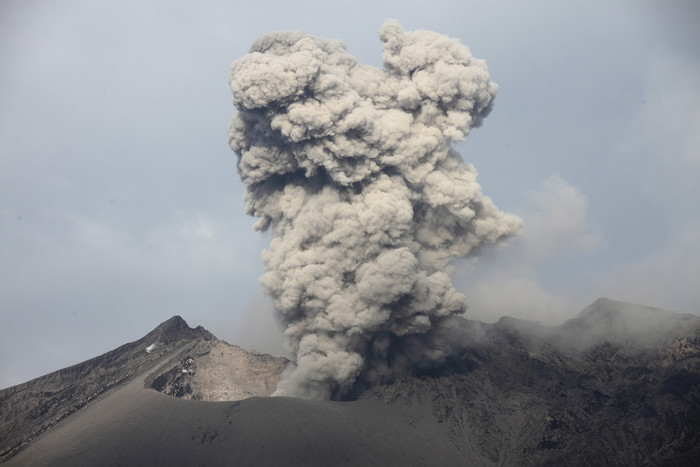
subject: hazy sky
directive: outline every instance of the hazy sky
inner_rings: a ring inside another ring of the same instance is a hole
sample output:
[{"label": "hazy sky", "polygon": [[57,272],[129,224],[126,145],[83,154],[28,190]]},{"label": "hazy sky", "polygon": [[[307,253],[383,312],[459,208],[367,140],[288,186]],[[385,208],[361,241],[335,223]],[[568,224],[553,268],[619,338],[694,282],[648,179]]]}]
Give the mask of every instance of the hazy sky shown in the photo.
[{"label": "hazy sky", "polygon": [[492,321],[505,314],[556,324],[574,315],[600,295],[700,315],[700,32],[699,2],[592,1],[550,2],[388,1],[381,2],[101,1],[0,0],[0,389],[98,355],[140,337],[176,313],[230,342],[262,351],[283,351],[269,301],[259,292],[260,252],[268,238],[252,230],[253,218],[245,217],[235,155],[227,146],[226,129],[234,111],[227,82],[229,65],[259,36],[273,30],[292,29],[346,41],[349,51],[365,63],[381,66],[381,45],[376,32],[386,18],[397,18],[406,29],[429,29],[461,39],[476,57],[485,59],[499,92],[493,113],[456,149],[477,168],[482,189],[501,209],[518,214],[526,221],[520,235],[503,247],[455,264],[453,280],[470,302],[468,317]]}]

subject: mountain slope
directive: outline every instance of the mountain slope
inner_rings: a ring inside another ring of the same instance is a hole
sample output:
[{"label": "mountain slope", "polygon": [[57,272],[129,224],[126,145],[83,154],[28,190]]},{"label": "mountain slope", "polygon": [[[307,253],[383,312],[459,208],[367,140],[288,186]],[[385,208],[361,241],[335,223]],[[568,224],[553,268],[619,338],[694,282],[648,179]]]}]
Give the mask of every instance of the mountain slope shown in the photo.
[{"label": "mountain slope", "polygon": [[[103,355],[16,386],[0,390],[0,461],[9,458],[43,433],[92,402],[107,395],[123,383],[132,379],[137,375],[147,372],[152,382],[166,369],[179,369],[180,363],[192,354],[208,362],[222,360],[207,355],[213,350],[217,350],[221,356],[236,357],[229,360],[227,379],[219,376],[222,372],[206,372],[211,376],[219,378],[215,387],[228,389],[227,399],[233,400],[254,395],[269,395],[273,391],[280,374],[286,365],[286,360],[243,350],[219,340],[200,326],[193,329],[178,315],[161,324],[141,339],[122,346]],[[203,390],[197,391],[201,398],[217,400],[215,392],[209,393],[206,388],[212,386],[197,380],[196,387],[202,386]],[[231,368],[230,362],[239,362],[238,368]],[[261,366],[260,361],[266,362],[267,366]],[[229,382],[228,386],[222,385],[225,380]],[[262,376],[261,369],[268,371]],[[195,375],[187,374],[188,379]]]},{"label": "mountain slope", "polygon": [[[269,392],[287,362],[206,338],[185,339],[146,351],[156,339],[140,340],[136,370],[126,364],[127,375],[16,454],[6,465],[234,465],[697,465],[700,458],[700,318],[600,298],[574,319],[556,327],[504,317],[493,325],[460,319],[461,350],[440,367],[367,390],[358,400],[346,402],[310,401],[288,398],[253,397],[235,402],[206,402]],[[162,358],[142,363],[157,351],[165,352]]]},{"label": "mountain slope", "polygon": [[492,325],[463,321],[463,335],[472,336],[472,342],[463,349],[462,354],[431,374],[404,380],[388,386],[373,389],[362,397],[384,400],[391,404],[427,404],[454,444],[466,455],[477,452],[494,465],[695,465],[700,461],[700,318],[601,299],[564,325],[551,327],[505,318]]},{"label": "mountain slope", "polygon": [[38,439],[6,464],[10,466],[143,465],[176,465],[199,466],[226,465],[301,465],[316,466],[339,465],[460,465],[461,456],[448,440],[441,436],[434,420],[426,416],[417,424],[413,413],[396,410],[374,400],[351,403],[335,403],[286,398],[252,398],[236,402],[207,402],[174,398],[142,387],[144,373],[105,398],[95,402]]}]

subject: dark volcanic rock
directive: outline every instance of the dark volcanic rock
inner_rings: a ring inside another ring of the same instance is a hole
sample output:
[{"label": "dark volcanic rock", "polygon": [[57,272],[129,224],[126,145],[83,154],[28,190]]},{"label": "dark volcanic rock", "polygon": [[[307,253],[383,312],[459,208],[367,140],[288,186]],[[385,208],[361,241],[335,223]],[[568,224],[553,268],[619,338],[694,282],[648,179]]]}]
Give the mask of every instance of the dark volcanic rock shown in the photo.
[{"label": "dark volcanic rock", "polygon": [[161,324],[140,340],[143,340],[162,345],[168,345],[185,340],[189,340],[202,339],[206,341],[214,341],[218,339],[215,336],[201,326],[194,328],[190,328],[183,318],[179,316],[175,316]]},{"label": "dark volcanic rock", "polygon": [[458,357],[446,364],[448,370],[406,379],[368,392],[362,397],[383,400],[390,404],[428,405],[453,443],[467,458],[477,452],[494,465],[700,465],[700,318],[601,299],[562,326],[551,327],[505,318],[492,325],[469,321],[463,321],[464,334],[476,337]]},{"label": "dark volcanic rock", "polygon": [[42,432],[45,419],[56,425],[8,461],[8,465],[509,465],[700,465],[700,321],[698,317],[601,299],[561,326],[548,326],[507,317],[492,325],[461,319],[462,350],[440,366],[367,391],[354,401],[338,402],[259,397],[233,402],[208,402],[270,393],[287,361],[246,351],[218,340],[202,329],[185,329],[176,317],[160,326],[145,338],[82,364],[0,392],[3,444],[15,449]]},{"label": "dark volcanic rock", "polygon": [[125,345],[100,356],[13,387],[0,390],[0,461],[11,456],[39,435],[110,389],[140,372],[169,358],[176,352],[195,342],[217,340],[212,334],[201,327],[193,329],[178,315],[160,325],[142,339]]}]

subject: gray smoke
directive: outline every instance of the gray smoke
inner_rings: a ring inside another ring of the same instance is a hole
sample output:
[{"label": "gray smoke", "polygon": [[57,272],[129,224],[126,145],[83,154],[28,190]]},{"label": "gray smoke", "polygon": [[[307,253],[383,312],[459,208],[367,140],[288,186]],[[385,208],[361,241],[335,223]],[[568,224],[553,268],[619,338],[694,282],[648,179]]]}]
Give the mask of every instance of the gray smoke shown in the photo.
[{"label": "gray smoke", "polygon": [[369,385],[389,381],[399,374],[438,363],[451,351],[449,338],[452,316],[465,312],[465,298],[455,290],[445,270],[448,262],[515,234],[522,222],[517,217],[501,212],[481,191],[475,170],[449,144],[464,138],[490,112],[497,88],[490,80],[485,62],[471,57],[469,49],[457,40],[429,31],[406,32],[395,20],[387,20],[378,33],[383,44],[383,69],[359,64],[340,41],[322,39],[299,32],[274,32],[258,39],[247,54],[231,66],[230,83],[238,112],[232,119],[227,137],[237,156],[240,177],[247,186],[245,201],[247,214],[258,217],[255,229],[270,230],[270,247],[262,255],[266,271],[261,280],[286,326],[285,335],[297,361],[279,385],[276,394],[312,398],[340,398]]}]

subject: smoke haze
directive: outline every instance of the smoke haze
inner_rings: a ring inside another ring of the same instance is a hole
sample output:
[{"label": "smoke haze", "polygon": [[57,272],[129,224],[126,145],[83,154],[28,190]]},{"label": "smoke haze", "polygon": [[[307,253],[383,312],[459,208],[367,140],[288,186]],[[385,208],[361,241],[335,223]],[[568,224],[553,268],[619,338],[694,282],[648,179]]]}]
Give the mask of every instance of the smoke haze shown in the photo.
[{"label": "smoke haze", "polygon": [[455,290],[445,268],[451,260],[476,253],[480,247],[514,236],[522,221],[501,211],[481,192],[474,167],[465,163],[449,143],[463,139],[490,113],[498,87],[490,80],[485,62],[472,57],[468,48],[457,40],[429,31],[405,31],[395,20],[387,20],[378,32],[383,45],[383,69],[359,64],[342,43],[295,32],[270,33],[257,40],[246,55],[231,65],[230,84],[238,113],[232,118],[227,139],[238,157],[239,176],[247,186],[245,201],[247,213],[258,218],[255,229],[270,232],[270,246],[262,254],[265,270],[260,283],[272,297],[296,361],[278,387],[276,394],[314,398],[340,398],[368,385],[385,382],[408,370],[437,363],[450,352],[450,318],[465,311],[465,298]]}]

